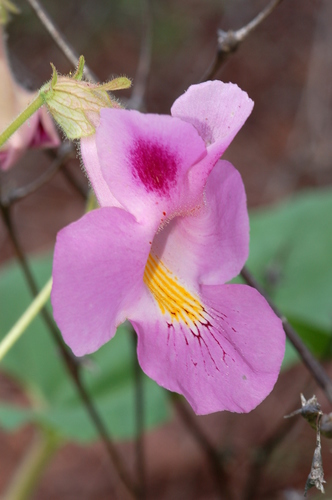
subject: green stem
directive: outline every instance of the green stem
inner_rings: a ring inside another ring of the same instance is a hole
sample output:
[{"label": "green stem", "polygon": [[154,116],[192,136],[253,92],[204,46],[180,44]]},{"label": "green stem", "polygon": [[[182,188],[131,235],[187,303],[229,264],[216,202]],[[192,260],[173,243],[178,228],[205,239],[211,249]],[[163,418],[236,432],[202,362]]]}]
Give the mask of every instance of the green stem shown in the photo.
[{"label": "green stem", "polygon": [[44,103],[44,99],[39,93],[37,96],[19,116],[0,134],[0,147],[23,125]]},{"label": "green stem", "polygon": [[23,314],[20,318],[12,328],[6,335],[0,343],[0,362],[6,354],[16,342],[24,332],[29,325],[37,315],[46,303],[50,296],[52,285],[52,277],[50,279]]},{"label": "green stem", "polygon": [[60,444],[60,440],[58,436],[48,431],[41,431],[35,436],[31,445],[11,480],[7,489],[2,497],[2,500],[26,500],[30,497],[38,482],[43,472],[49,461],[56,451]]}]

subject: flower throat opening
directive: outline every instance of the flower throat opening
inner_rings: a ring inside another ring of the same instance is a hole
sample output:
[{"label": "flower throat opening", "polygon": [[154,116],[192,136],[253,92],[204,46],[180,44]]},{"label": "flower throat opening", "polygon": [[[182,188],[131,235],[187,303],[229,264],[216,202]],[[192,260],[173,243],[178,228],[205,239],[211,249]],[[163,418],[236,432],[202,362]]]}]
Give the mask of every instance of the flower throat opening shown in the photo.
[{"label": "flower throat opening", "polygon": [[177,283],[176,278],[172,277],[172,274],[161,261],[150,253],[146,265],[143,279],[153,296],[157,302],[162,314],[169,313],[173,319],[178,321],[182,320],[189,326],[194,323],[205,321],[204,314],[204,309],[200,301],[188,292],[184,287]]}]

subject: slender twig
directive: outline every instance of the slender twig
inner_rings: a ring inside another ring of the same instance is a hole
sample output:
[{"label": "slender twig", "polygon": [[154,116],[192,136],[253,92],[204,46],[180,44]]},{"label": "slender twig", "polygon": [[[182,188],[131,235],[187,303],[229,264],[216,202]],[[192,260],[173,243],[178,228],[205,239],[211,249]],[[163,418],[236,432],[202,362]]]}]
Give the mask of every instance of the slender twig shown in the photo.
[{"label": "slender twig", "polygon": [[122,460],[105,426],[95,408],[90,397],[85,388],[79,375],[75,381],[83,401],[98,432],[106,448],[112,464],[114,465],[121,479],[128,489],[136,499],[140,499],[139,493],[139,489],[133,480]]},{"label": "slender twig", "polygon": [[270,436],[257,448],[252,456],[250,467],[246,484],[243,490],[243,500],[254,500],[257,496],[257,490],[260,482],[260,478],[264,470],[268,464],[268,462],[274,451],[289,433],[296,423],[288,424],[283,420],[281,424],[271,436]]},{"label": "slender twig", "polygon": [[242,42],[260,23],[266,19],[281,2],[283,0],[272,0],[255,18],[244,27],[236,31],[236,37],[238,42]]},{"label": "slender twig", "polygon": [[202,77],[201,82],[212,79],[231,53],[235,52],[248,35],[262,23],[273,11],[281,2],[283,0],[272,0],[258,15],[245,26],[236,31],[230,30],[228,31],[218,30],[218,46],[216,55],[214,60],[210,67],[204,76]]},{"label": "slender twig", "polygon": [[288,322],[275,305],[267,296],[263,289],[252,275],[248,269],[245,266],[241,272],[242,278],[251,286],[260,292],[268,302],[273,310],[281,319],[285,333],[288,338],[300,355],[305,365],[314,377],[316,381],[322,388],[329,402],[332,403],[332,381],[324,369],[303,342],[293,327]]},{"label": "slender twig", "polygon": [[[45,306],[41,311],[41,315],[49,330],[62,356],[64,362],[74,382],[82,400],[89,414],[91,419],[103,442],[109,456],[119,475],[124,483],[135,498],[138,498],[136,486],[123,463],[113,442],[97,411],[96,410],[80,376],[80,368],[79,361],[71,355],[63,343],[60,333]],[[38,288],[17,237],[11,220],[10,207],[6,207],[0,204],[1,213],[17,255],[21,267],[33,296],[38,295]]]},{"label": "slender twig", "polygon": [[186,428],[192,435],[203,450],[210,466],[211,472],[215,482],[219,498],[224,499],[231,500],[233,497],[232,493],[229,487],[229,478],[227,472],[223,466],[221,454],[213,446],[209,441],[199,426],[192,412],[178,395],[171,393],[170,396],[173,404],[186,427]]},{"label": "slender twig", "polygon": [[[60,173],[65,177],[68,182],[75,190],[80,196],[83,200],[87,200],[89,192],[88,186],[84,187],[82,183],[78,182],[73,174],[69,171],[67,166],[67,162],[64,161],[61,166]],[[68,158],[66,159],[74,158],[76,155],[75,147],[74,143],[68,141],[63,143],[68,151]],[[46,150],[46,152],[53,161],[57,161],[58,156],[59,154],[59,150],[55,152],[54,150],[50,149]]]},{"label": "slender twig", "polygon": [[150,0],[141,0],[141,6],[142,30],[143,34],[142,39],[139,60],[136,75],[134,80],[135,84],[133,87],[132,95],[128,102],[128,107],[139,110],[144,107],[144,101],[151,64],[152,29],[152,21]]},{"label": "slender twig", "polygon": [[70,171],[67,167],[67,165],[63,164],[61,170],[61,172],[70,185],[77,191],[82,199],[86,201],[88,198],[89,192],[89,188],[87,185],[86,187],[81,183],[78,182],[75,177]]},{"label": "slender twig", "polygon": [[[57,28],[48,14],[45,10],[41,5],[38,0],[26,0],[30,5],[42,23],[57,45],[64,54],[68,60],[73,66],[77,66],[79,57],[77,53],[73,49],[65,38]],[[98,80],[90,68],[85,64],[84,71],[84,76],[91,81],[96,81]]]},{"label": "slender twig", "polygon": [[134,377],[135,377],[135,403],[136,425],[136,460],[137,474],[139,481],[138,499],[143,500],[147,497],[146,486],[145,453],[144,438],[144,401],[143,382],[142,371],[138,362],[137,355],[137,333],[132,329],[131,333],[132,337],[133,351]]},{"label": "slender twig", "polygon": [[64,164],[67,160],[73,156],[73,150],[69,147],[71,143],[63,143],[58,150],[54,160],[50,165],[41,175],[31,182],[24,186],[15,188],[7,194],[2,193],[1,204],[7,207],[21,200],[34,192],[52,179],[52,178],[56,173]]}]

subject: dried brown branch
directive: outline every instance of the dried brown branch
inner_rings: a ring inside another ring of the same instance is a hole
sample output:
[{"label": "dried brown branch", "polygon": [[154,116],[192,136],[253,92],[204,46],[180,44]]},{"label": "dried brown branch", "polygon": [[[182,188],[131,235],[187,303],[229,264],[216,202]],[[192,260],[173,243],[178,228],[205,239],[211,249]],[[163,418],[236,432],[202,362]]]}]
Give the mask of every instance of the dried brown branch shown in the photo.
[{"label": "dried brown branch", "polygon": [[228,31],[218,30],[218,46],[215,58],[211,66],[201,80],[201,82],[212,79],[231,53],[235,52],[239,47],[240,45],[248,36],[254,30],[266,19],[281,2],[283,0],[272,0],[256,17],[245,26],[236,31],[230,30]]},{"label": "dried brown branch", "polygon": [[309,489],[314,486],[322,493],[325,493],[324,488],[324,483],[327,483],[324,479],[324,475],[322,459],[321,448],[320,425],[321,414],[318,414],[316,428],[317,426],[316,437],[316,446],[313,457],[311,469],[306,483],[304,492],[304,496],[306,496]]},{"label": "dried brown branch", "polygon": [[292,412],[283,418],[290,418],[297,415],[301,414],[313,429],[317,430],[317,417],[320,416],[321,417],[319,421],[320,425],[320,430],[321,434],[330,439],[332,439],[332,413],[326,414],[321,411],[321,407],[315,395],[313,395],[310,399],[306,400],[302,393],[301,396],[301,408]]},{"label": "dried brown branch", "polygon": [[324,488],[323,484],[325,483],[324,476],[321,449],[321,433],[330,439],[332,436],[332,427],[331,414],[327,415],[321,411],[321,407],[315,395],[313,395],[310,399],[306,400],[302,393],[301,395],[301,408],[285,416],[284,418],[289,418],[294,416],[300,414],[306,419],[310,426],[316,430],[316,447],[314,453],[310,472],[305,485],[304,496],[306,496],[308,490],[314,486],[324,494]]},{"label": "dried brown branch", "polygon": [[[88,186],[82,185],[70,171],[67,167],[66,162],[63,162],[60,171],[67,181],[75,190],[80,196],[84,200],[88,200],[89,190]],[[76,152],[74,143],[70,142],[65,142],[66,146],[68,150],[68,157],[67,159],[76,157]],[[53,161],[57,160],[59,154],[59,150],[55,152],[52,150],[47,150],[47,154]]]},{"label": "dried brown branch", "polygon": [[[66,57],[71,64],[76,67],[78,63],[79,57],[78,55],[58,29],[48,14],[42,6],[38,0],[27,0],[27,1],[57,45]],[[96,82],[98,80],[92,71],[85,63],[84,70],[84,75],[88,80]]]},{"label": "dried brown branch", "polygon": [[293,420],[286,423],[282,422],[273,434],[271,435],[257,448],[252,456],[248,478],[243,493],[243,500],[253,500],[257,498],[257,491],[261,477],[265,468],[268,466],[269,459],[274,451],[285,438],[296,424],[297,423]]},{"label": "dried brown branch", "polygon": [[27,196],[31,194],[51,180],[56,173],[64,164],[69,158],[73,157],[74,152],[73,149],[69,143],[63,143],[59,148],[55,157],[53,161],[50,165],[41,175],[31,182],[24,186],[12,189],[8,194],[2,193],[1,200],[1,204],[6,207],[8,207],[16,202],[21,200]]},{"label": "dried brown branch", "polygon": [[129,108],[140,110],[144,107],[145,95],[147,86],[147,82],[150,70],[151,64],[152,31],[152,20],[150,0],[141,0],[142,14],[142,31],[143,33],[140,52],[139,60],[137,69],[132,94],[128,104]]},{"label": "dried brown branch", "polygon": [[75,176],[72,174],[65,164],[61,167],[61,172],[70,185],[75,189],[82,199],[86,201],[88,199],[89,193],[89,187],[84,185],[76,180]]},{"label": "dried brown branch", "polygon": [[323,390],[329,402],[332,403],[332,381],[324,369],[303,342],[293,327],[288,322],[275,305],[267,296],[263,289],[252,275],[248,269],[245,266],[241,272],[242,279],[251,286],[260,292],[265,298],[275,313],[279,316],[282,321],[283,327],[287,337],[298,352],[303,362],[315,379],[316,381]]}]

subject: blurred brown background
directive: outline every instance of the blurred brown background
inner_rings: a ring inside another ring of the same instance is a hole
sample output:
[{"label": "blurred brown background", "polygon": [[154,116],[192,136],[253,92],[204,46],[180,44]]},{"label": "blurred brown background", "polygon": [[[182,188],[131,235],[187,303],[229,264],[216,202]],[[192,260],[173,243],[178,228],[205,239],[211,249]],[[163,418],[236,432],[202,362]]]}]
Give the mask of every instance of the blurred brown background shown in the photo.
[{"label": "blurred brown background", "polygon": [[[330,138],[332,127],[332,4],[330,0],[285,0],[244,42],[236,53],[231,56],[215,77],[236,83],[256,102],[253,113],[225,155],[241,172],[246,187],[249,207],[276,202],[303,188],[327,185],[332,183],[332,147]],[[297,367],[281,376],[275,390],[261,406],[249,415],[218,414],[198,419],[199,424],[225,457],[225,466],[231,477],[231,487],[239,499],[299,499],[295,490],[302,492],[311,464],[315,435],[303,420],[298,420],[285,440],[275,449],[253,496],[249,496],[249,465],[258,445],[265,442],[283,424],[282,416],[298,406],[300,391],[317,391],[303,367]],[[190,84],[198,82],[211,64],[216,52],[218,29],[238,29],[250,21],[268,2],[261,0],[152,0],[150,4],[152,23],[152,55],[143,110],[167,114],[172,103]],[[72,0],[68,2],[45,0],[43,4],[61,31],[79,54],[84,54],[88,64],[103,82],[113,75],[127,75],[135,81],[141,41],[146,25],[142,11],[146,3],[135,0]],[[176,415],[174,420],[161,429],[150,432],[147,438],[147,462],[149,493],[150,499],[218,499],[204,454]],[[62,449],[48,469],[34,498],[38,500],[110,499],[127,498],[114,473],[110,473],[107,458],[100,443],[84,448],[73,444]],[[13,212],[18,235],[26,253],[37,253],[53,247],[57,230],[83,214],[84,202],[62,173],[58,172],[49,183],[16,205]],[[66,73],[73,69],[52,40],[26,2],[16,0],[22,14],[15,17],[8,27],[8,42],[12,66],[18,80],[30,88],[38,88],[51,76],[49,61],[54,63],[59,72]],[[33,429],[26,429],[10,436],[0,431],[0,491],[5,487],[33,433]],[[47,168],[50,158],[43,152],[30,152],[10,172],[0,175],[3,192],[31,181]],[[13,256],[13,249],[0,219],[0,261],[4,262]],[[7,400],[21,397],[16,387],[4,377],[0,379],[0,397]],[[69,169],[78,184],[85,188],[87,183],[77,160],[70,161]],[[332,477],[332,466],[328,441],[324,446],[326,477]],[[126,443],[120,446],[128,460],[133,462],[133,445]],[[122,96],[128,100],[131,93],[127,90]],[[332,498],[332,488],[326,496]]]}]

